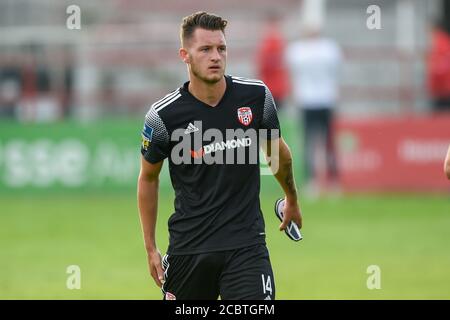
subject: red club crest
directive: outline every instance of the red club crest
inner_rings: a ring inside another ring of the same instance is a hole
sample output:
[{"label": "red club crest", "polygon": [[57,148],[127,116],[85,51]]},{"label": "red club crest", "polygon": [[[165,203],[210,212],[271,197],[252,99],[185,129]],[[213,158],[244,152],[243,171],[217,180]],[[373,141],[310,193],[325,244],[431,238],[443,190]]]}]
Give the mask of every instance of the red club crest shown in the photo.
[{"label": "red club crest", "polygon": [[250,107],[242,107],[238,109],[237,108],[237,113],[239,122],[246,126],[248,126],[252,121],[253,115],[252,117],[252,112]]}]

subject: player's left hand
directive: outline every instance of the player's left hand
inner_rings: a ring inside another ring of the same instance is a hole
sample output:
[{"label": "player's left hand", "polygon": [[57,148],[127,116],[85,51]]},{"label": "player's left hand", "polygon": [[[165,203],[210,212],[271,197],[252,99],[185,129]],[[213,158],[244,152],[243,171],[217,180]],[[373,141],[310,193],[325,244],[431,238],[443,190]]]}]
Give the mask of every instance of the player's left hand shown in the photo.
[{"label": "player's left hand", "polygon": [[283,220],[279,227],[280,231],[281,231],[285,230],[288,225],[290,221],[294,221],[298,226],[300,230],[302,227],[302,217],[300,209],[297,201],[293,201],[289,200],[286,196],[285,201],[285,203],[283,213],[284,213]]}]

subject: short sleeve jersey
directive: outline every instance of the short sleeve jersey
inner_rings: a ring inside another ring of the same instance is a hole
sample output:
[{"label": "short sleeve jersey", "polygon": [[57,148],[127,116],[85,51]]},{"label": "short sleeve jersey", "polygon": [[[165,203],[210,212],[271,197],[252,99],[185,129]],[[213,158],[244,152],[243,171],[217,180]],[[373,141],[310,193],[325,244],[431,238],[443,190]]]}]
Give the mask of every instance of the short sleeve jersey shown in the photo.
[{"label": "short sleeve jersey", "polygon": [[174,211],[168,220],[169,232],[169,244],[168,253],[174,255],[194,254],[235,249],[265,242],[265,227],[259,199],[260,183],[259,148],[261,141],[280,138],[280,127],[273,98],[267,86],[261,81],[226,75],[226,90],[219,104],[212,107],[195,98],[188,90],[189,81],[152,105],[146,115],[142,136],[141,152],[146,161],[154,164],[168,158],[170,178],[175,192]]}]

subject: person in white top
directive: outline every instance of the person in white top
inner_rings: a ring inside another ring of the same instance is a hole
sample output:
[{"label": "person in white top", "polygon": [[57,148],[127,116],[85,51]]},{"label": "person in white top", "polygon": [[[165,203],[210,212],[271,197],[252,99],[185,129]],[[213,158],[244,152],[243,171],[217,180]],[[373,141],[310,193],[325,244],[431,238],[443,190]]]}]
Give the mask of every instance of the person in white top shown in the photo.
[{"label": "person in white top", "polygon": [[308,28],[303,39],[290,43],[286,52],[286,59],[291,73],[294,103],[302,110],[301,115],[303,122],[305,177],[308,183],[315,185],[324,183],[334,185],[337,181],[337,173],[336,158],[333,143],[332,126],[334,110],[338,102],[339,90],[339,70],[342,60],[341,49],[335,41],[322,37],[319,28]]}]

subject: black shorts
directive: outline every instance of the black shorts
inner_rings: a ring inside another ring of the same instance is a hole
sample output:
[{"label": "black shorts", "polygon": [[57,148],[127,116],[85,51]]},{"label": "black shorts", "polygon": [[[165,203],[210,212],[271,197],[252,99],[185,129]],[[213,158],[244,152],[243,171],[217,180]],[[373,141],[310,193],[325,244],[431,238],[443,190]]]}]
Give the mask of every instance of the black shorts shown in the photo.
[{"label": "black shorts", "polygon": [[254,246],[232,250],[191,255],[167,255],[163,257],[164,278],[165,282],[162,288],[165,300],[175,299],[180,300],[194,299],[199,300],[216,300],[220,296],[222,300],[271,300],[275,298],[275,287],[272,269],[267,248],[262,243]]}]

